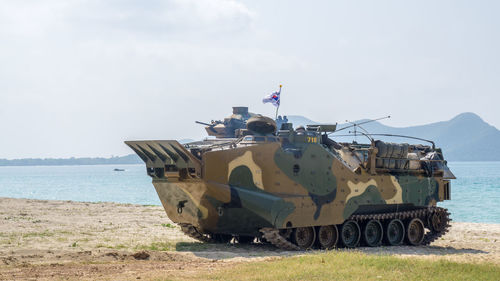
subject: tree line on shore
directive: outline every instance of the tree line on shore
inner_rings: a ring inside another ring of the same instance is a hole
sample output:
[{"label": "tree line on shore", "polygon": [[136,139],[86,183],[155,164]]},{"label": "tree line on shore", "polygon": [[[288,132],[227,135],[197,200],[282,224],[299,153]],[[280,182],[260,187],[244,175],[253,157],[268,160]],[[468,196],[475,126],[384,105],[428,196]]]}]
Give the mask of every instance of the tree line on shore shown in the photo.
[{"label": "tree line on shore", "polygon": [[143,163],[137,155],[133,154],[131,154],[124,156],[116,156],[107,158],[101,157],[97,157],[93,158],[89,157],[79,158],[34,158],[14,159],[10,160],[6,159],[0,159],[0,166],[46,166],[69,165],[95,165],[118,164],[138,164]]}]

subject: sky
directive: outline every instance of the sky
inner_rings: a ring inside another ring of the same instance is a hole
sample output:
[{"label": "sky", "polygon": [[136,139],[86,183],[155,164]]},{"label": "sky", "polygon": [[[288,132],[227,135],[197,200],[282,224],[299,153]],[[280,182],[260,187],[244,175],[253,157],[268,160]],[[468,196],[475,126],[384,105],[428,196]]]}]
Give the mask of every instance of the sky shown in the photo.
[{"label": "sky", "polygon": [[448,120],[463,112],[473,112],[500,129],[500,30],[500,1],[368,1],[160,0],[141,1],[119,0],[2,0],[0,4],[0,158],[120,156],[133,153],[122,141],[142,139],[199,139],[205,136],[203,126],[195,124],[194,120],[205,121],[221,119],[230,115],[232,106],[248,106],[251,112],[274,116],[274,106],[262,103],[262,98],[282,85],[280,114],[302,115],[319,122],[331,123],[392,115],[382,123],[391,126],[402,127]]}]

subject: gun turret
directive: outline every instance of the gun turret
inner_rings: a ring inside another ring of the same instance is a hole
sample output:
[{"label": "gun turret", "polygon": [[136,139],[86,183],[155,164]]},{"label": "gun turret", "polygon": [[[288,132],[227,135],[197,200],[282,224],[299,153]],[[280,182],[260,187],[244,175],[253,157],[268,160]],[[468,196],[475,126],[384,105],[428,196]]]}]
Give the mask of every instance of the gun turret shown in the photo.
[{"label": "gun turret", "polygon": [[239,137],[242,129],[243,131],[246,127],[246,123],[248,119],[255,115],[255,114],[248,112],[248,107],[233,107],[233,114],[223,120],[219,120],[211,121],[211,123],[207,123],[198,121],[195,121],[195,123],[207,126],[205,128],[209,136],[214,136],[217,138],[232,138]]}]

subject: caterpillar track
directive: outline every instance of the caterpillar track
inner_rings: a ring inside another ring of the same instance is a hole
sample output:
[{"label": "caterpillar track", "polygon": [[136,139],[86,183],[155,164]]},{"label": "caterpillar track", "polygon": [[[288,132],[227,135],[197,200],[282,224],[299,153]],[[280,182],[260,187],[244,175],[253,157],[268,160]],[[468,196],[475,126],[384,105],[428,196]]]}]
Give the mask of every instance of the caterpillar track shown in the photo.
[{"label": "caterpillar track", "polygon": [[[448,232],[451,220],[447,209],[436,207],[430,207],[428,208],[408,211],[387,213],[366,214],[354,215],[350,217],[347,221],[355,221],[362,225],[368,221],[372,220],[385,221],[396,219],[407,221],[411,219],[417,218],[423,221],[428,230],[419,244],[420,245],[428,245],[443,235]],[[283,231],[271,228],[264,228],[260,230],[264,238],[269,242],[279,248],[285,250],[302,250],[304,249],[293,243],[290,238],[283,235]],[[431,226],[432,222],[430,221],[434,214],[438,215],[442,220],[440,227],[438,230]],[[318,243],[314,243],[313,248],[317,248]]]},{"label": "caterpillar track", "polygon": [[190,237],[199,241],[202,242],[210,243],[215,242],[209,235],[200,233],[197,228],[190,224],[179,224],[183,233]]},{"label": "caterpillar track", "polygon": [[[417,218],[424,222],[425,227],[428,229],[421,241],[417,245],[428,245],[443,235],[448,232],[451,220],[447,209],[436,207],[431,207],[427,208],[408,211],[385,213],[367,214],[353,215],[346,221],[355,221],[360,225],[364,226],[368,221],[375,220],[386,223],[391,220],[396,219],[404,221],[408,221]],[[291,241],[290,236],[294,229],[287,229],[263,228],[259,230],[261,231],[263,240],[270,243],[280,249],[288,251],[295,251],[304,249]],[[201,233],[197,228],[189,224],[180,224],[182,231],[190,237],[199,241],[208,243],[223,242],[228,242],[232,239],[222,241],[219,239],[214,239],[213,235]],[[435,215],[442,219],[439,225],[439,230],[435,225],[433,228],[431,219]],[[315,243],[311,248],[319,248],[319,243]],[[342,245],[336,245],[342,243],[335,243],[334,247]],[[358,242],[356,246],[360,244]]]},{"label": "caterpillar track", "polygon": [[278,248],[281,249],[290,251],[295,250],[300,250],[300,247],[287,240],[279,231],[278,229],[268,228],[264,228],[260,230],[262,233],[264,239]]}]

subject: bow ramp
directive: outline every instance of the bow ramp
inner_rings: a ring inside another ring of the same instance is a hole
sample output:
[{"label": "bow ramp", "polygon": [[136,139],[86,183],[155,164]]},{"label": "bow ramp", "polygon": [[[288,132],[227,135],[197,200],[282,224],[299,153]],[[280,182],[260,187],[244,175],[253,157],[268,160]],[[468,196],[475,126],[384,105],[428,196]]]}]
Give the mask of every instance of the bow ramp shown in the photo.
[{"label": "bow ramp", "polygon": [[178,142],[174,140],[154,140],[152,141],[125,141],[125,144],[129,146],[146,164],[148,175],[154,178],[184,178],[201,177],[201,161],[196,157],[182,145]]}]

